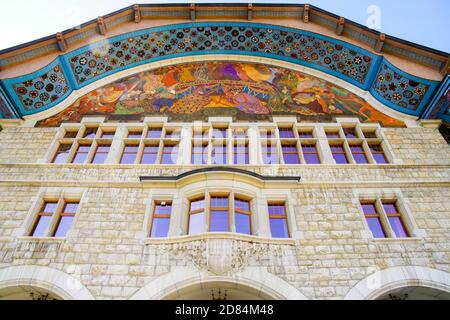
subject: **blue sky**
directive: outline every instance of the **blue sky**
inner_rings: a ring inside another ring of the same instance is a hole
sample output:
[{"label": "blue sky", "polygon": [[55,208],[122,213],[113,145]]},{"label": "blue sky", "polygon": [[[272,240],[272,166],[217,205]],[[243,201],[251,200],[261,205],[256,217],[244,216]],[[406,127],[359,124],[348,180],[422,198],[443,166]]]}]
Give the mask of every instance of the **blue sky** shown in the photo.
[{"label": "blue sky", "polygon": [[[450,1],[446,0],[326,0],[291,1],[286,0],[285,3],[302,3],[306,2],[354,21],[365,25],[369,15],[366,11],[370,5],[377,5],[380,9],[381,27],[380,31],[393,36],[450,53]],[[23,0],[7,1],[3,0],[0,4],[0,49],[2,49],[44,37],[69,28],[137,2],[137,0]],[[181,0],[157,1],[145,0],[141,3],[172,3],[189,2]],[[214,2],[250,2],[248,1],[229,1],[225,0],[207,1],[193,1],[197,3]],[[274,0],[268,1],[252,1],[274,3]]]}]

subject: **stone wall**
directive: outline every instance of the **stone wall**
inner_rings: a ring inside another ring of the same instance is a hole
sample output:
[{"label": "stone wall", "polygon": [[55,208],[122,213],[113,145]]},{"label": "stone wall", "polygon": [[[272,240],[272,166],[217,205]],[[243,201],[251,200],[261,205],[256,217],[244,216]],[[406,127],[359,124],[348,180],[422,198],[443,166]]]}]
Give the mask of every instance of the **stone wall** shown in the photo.
[{"label": "stone wall", "polygon": [[[248,261],[249,266],[267,267],[269,272],[285,280],[309,299],[342,299],[353,286],[373,272],[394,266],[421,266],[450,272],[450,150],[438,129],[410,128],[382,129],[395,155],[404,164],[339,166],[333,165],[287,166],[274,171],[260,166],[248,169],[262,174],[301,175],[302,181],[298,188],[290,190],[299,235],[297,245],[290,246],[281,253],[261,257]],[[47,266],[70,274],[81,281],[96,299],[127,299],[152,280],[169,272],[174,267],[193,266],[188,259],[163,250],[164,245],[149,245],[139,238],[145,218],[146,202],[150,189],[139,182],[139,175],[173,175],[190,170],[191,166],[176,166],[172,169],[160,166],[80,165],[37,164],[45,155],[56,133],[56,128],[4,128],[0,136],[0,268],[19,265]],[[424,230],[422,236],[412,239],[390,239],[376,240],[369,238],[354,190],[368,187],[381,191],[387,188],[395,188],[401,191],[403,201],[407,205],[419,230]],[[79,213],[68,237],[64,241],[53,239],[36,240],[25,237],[19,232],[42,187],[64,188],[79,187],[85,191]]]}]

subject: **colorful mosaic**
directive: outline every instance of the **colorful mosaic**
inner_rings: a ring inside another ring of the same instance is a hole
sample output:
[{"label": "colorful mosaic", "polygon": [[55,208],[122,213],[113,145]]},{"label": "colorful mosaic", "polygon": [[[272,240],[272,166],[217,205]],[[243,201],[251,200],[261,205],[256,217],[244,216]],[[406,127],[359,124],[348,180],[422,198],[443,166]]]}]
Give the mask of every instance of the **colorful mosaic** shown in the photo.
[{"label": "colorful mosaic", "polygon": [[344,115],[357,116],[363,121],[379,122],[385,125],[401,126],[403,123],[389,117],[370,106],[365,100],[330,82],[299,72],[263,64],[228,62],[203,62],[169,66],[128,77],[93,91],[79,99],[72,105],[57,115],[40,122],[41,126],[57,126],[63,121],[79,121],[83,115],[91,114],[135,115],[154,114],[194,114],[206,109],[229,108],[247,114],[265,115],[272,114],[294,114],[309,117],[328,115]]},{"label": "colorful mosaic", "polygon": [[420,83],[417,81],[409,79],[390,68],[387,64],[383,63],[380,68],[380,70],[373,85],[373,89],[383,98],[392,103],[402,108],[415,111],[420,105],[430,86],[426,84]]},{"label": "colorful mosaic", "polygon": [[137,36],[124,38],[75,55],[69,55],[69,61],[77,82],[81,84],[98,77],[106,73],[126,66],[162,56],[210,52],[223,53],[230,52],[243,53],[247,52],[253,54],[262,53],[266,56],[288,57],[297,61],[305,62],[336,73],[354,81],[359,84],[364,84],[374,57],[357,51],[337,42],[322,39],[300,31],[289,31],[273,26],[237,25],[221,26],[217,24],[194,27],[179,27],[162,31],[150,32]]},{"label": "colorful mosaic", "polygon": [[29,112],[34,110],[43,108],[63,97],[70,89],[60,65],[58,64],[52,68],[52,69],[37,77],[21,82],[13,84],[13,88],[17,96],[25,111]]}]

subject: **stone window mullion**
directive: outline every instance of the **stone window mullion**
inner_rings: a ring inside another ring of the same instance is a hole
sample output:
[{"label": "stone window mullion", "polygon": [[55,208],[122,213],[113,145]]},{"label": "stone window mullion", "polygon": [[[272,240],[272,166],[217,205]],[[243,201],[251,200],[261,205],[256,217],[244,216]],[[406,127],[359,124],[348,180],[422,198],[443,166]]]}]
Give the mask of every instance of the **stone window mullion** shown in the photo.
[{"label": "stone window mullion", "polygon": [[56,230],[59,219],[64,208],[65,202],[63,197],[59,197],[55,211],[53,214],[47,229],[44,234],[48,237],[52,237]]},{"label": "stone window mullion", "polygon": [[380,219],[384,229],[387,238],[394,238],[396,237],[394,232],[391,227],[386,213],[384,209],[381,197],[377,197],[375,203],[377,211],[380,213]]}]

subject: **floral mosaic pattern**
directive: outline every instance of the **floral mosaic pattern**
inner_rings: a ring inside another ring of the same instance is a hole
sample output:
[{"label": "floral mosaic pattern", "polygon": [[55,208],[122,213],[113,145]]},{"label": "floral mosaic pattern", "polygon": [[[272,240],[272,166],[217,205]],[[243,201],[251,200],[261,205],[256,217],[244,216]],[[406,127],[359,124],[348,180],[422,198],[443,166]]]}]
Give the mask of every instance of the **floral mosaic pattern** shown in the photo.
[{"label": "floral mosaic pattern", "polygon": [[39,123],[42,126],[57,126],[63,121],[79,121],[84,115],[91,114],[133,115],[156,114],[177,114],[189,119],[190,115],[200,113],[205,110],[219,110],[221,114],[224,109],[238,110],[240,113],[257,115],[282,114],[300,115],[306,119],[315,119],[331,115],[350,115],[359,117],[364,122],[379,122],[385,125],[400,126],[404,124],[376,110],[360,97],[330,82],[300,72],[264,64],[229,62],[201,62],[173,65],[137,74],[120,80],[93,91],[79,99],[72,105],[58,114]]},{"label": "floral mosaic pattern", "polygon": [[23,107],[27,111],[33,111],[42,108],[63,97],[70,89],[62,70],[61,66],[58,64],[49,71],[35,78],[24,81],[19,83],[13,84],[13,88],[19,99]]},{"label": "floral mosaic pattern", "polygon": [[127,38],[69,57],[70,64],[78,84],[82,84],[105,73],[125,66],[161,56],[209,51],[233,51],[262,53],[286,57],[310,63],[338,73],[363,85],[373,60],[370,56],[355,51],[340,44],[297,32],[273,29],[269,27],[243,26],[229,26],[205,26],[178,28],[162,31],[153,32],[134,37]]},{"label": "floral mosaic pattern", "polygon": [[417,81],[409,79],[402,75],[391,69],[387,64],[383,63],[373,85],[373,89],[383,98],[392,103],[402,108],[415,111],[421,103],[429,88],[429,85],[417,82]]}]

